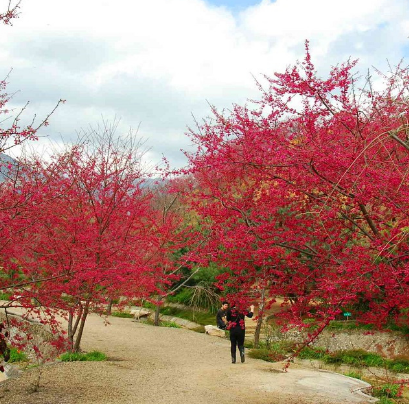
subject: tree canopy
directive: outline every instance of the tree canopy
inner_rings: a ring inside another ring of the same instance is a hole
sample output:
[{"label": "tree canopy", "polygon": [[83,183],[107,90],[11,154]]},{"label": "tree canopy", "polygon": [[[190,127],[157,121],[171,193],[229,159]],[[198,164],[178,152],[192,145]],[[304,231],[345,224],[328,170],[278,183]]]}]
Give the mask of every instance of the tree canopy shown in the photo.
[{"label": "tree canopy", "polygon": [[360,78],[353,72],[356,62],[350,61],[332,68],[326,79],[320,78],[312,62],[307,41],[304,60],[271,77],[265,77],[266,87],[259,84],[260,98],[245,106],[235,105],[231,111],[219,112],[213,107],[213,116],[189,134],[198,149],[189,155],[189,167],[185,172],[194,177],[196,183],[191,206],[206,220],[213,233],[212,241],[207,247],[213,258],[229,271],[219,277],[219,286],[226,289],[231,298],[244,304],[266,292],[271,304],[278,295],[285,298],[282,315],[284,323],[306,326],[305,318],[313,317],[324,326],[342,312],[352,310],[361,321],[381,324],[393,319],[406,322],[408,282],[408,200],[409,184],[407,179],[409,158],[408,127],[408,90],[409,68],[400,66],[385,75],[377,71],[377,81],[370,77]]}]

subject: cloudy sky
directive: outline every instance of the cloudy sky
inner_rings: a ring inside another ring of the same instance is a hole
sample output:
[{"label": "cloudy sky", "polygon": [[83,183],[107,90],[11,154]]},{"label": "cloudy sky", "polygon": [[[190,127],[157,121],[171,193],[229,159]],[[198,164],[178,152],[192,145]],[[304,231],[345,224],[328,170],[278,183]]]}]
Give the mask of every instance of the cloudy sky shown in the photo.
[{"label": "cloudy sky", "polygon": [[[319,71],[324,75],[328,67],[351,57],[359,59],[358,69],[364,73],[371,65],[385,70],[388,61],[394,65],[404,58],[409,64],[409,0],[117,0],[22,0],[21,15],[12,27],[0,26],[0,77],[5,77],[11,68],[8,91],[15,92],[13,107],[17,108],[30,100],[30,108],[24,115],[44,117],[61,98],[67,100],[51,118],[49,127],[42,133],[55,143],[72,141],[79,130],[100,124],[102,120],[121,119],[119,132],[139,128],[139,136],[146,139],[146,146],[150,148],[147,158],[156,164],[164,154],[174,166],[179,167],[186,162],[180,149],[190,149],[190,141],[185,134],[188,126],[194,126],[193,116],[199,120],[209,115],[211,103],[221,109],[257,96],[253,76],[271,75],[302,58],[306,39],[310,40],[313,59]],[[6,8],[8,0],[0,0],[0,11]],[[40,145],[44,146],[48,140],[42,138]]]}]

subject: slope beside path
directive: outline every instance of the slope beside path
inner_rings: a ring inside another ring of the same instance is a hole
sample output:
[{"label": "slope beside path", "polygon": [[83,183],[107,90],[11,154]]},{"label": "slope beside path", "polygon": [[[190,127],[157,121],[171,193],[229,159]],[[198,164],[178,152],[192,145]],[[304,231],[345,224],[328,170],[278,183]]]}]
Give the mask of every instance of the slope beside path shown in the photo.
[{"label": "slope beside path", "polygon": [[28,389],[38,373],[37,369],[28,370],[18,379],[10,379],[0,385],[0,403],[5,404],[94,404],[165,404],[204,403],[289,404],[309,404],[368,403],[374,401],[360,391],[366,385],[361,381],[333,373],[314,370],[292,365],[287,373],[281,372],[282,365],[246,358],[246,363],[230,364],[229,340],[197,333],[183,329],[155,327],[121,318],[110,317],[108,326],[99,316],[91,315],[87,321],[82,347],[85,351],[98,350],[108,354],[109,360],[105,362],[79,362],[50,364],[42,368],[40,392],[28,393]]}]

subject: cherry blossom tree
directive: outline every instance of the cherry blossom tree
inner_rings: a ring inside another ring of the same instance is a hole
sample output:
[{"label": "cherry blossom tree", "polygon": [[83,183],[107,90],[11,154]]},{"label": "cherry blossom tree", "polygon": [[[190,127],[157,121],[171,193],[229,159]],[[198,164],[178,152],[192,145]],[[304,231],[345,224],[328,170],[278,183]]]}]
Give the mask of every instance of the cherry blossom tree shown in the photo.
[{"label": "cherry blossom tree", "polygon": [[[80,350],[80,343],[88,313],[92,311],[102,314],[108,301],[115,298],[147,298],[159,288],[157,272],[163,261],[162,235],[168,230],[166,222],[159,230],[157,226],[157,212],[153,209],[151,190],[143,186],[146,175],[141,166],[142,156],[140,146],[132,133],[125,137],[115,137],[115,128],[106,125],[102,130],[89,133],[76,145],[64,152],[56,155],[50,163],[39,160],[25,162],[26,168],[19,181],[18,194],[27,199],[26,193],[35,190],[35,199],[32,195],[19,218],[12,221],[13,241],[3,255],[9,257],[6,273],[18,272],[23,280],[35,281],[20,288],[13,287],[15,298],[17,294],[19,304],[33,311],[45,311],[48,315],[68,313],[68,338],[74,351]],[[13,232],[15,223],[22,223],[24,231]],[[33,298],[39,308],[33,305]]]},{"label": "cherry blossom tree", "polygon": [[[18,287],[19,284],[16,273],[11,276],[4,269],[5,261],[3,256],[1,255],[11,242],[10,235],[15,231],[20,231],[22,224],[16,225],[12,231],[11,224],[18,213],[18,208],[27,202],[22,195],[17,193],[15,186],[20,168],[18,164],[14,164],[13,160],[3,154],[12,148],[27,141],[37,139],[37,131],[43,126],[48,126],[48,120],[57,108],[64,100],[60,100],[52,111],[41,122],[36,122],[34,117],[28,125],[22,125],[20,121],[27,108],[28,103],[13,116],[14,111],[10,111],[7,106],[12,96],[6,92],[8,75],[2,80],[0,80],[0,192],[3,196],[0,200],[0,290],[6,281],[9,287],[14,281],[18,281],[14,286]],[[0,308],[4,309],[6,313],[6,322],[0,325],[0,353],[6,361],[8,358],[8,347],[6,342],[10,335],[9,329],[13,326],[23,332],[26,324],[16,319],[10,319],[7,312],[10,302],[0,304]],[[12,25],[13,20],[18,17],[20,5],[21,1],[15,1],[9,0],[6,9],[1,9],[0,14],[0,24],[8,25]],[[9,191],[12,187],[16,192],[4,196],[3,192],[7,188]],[[17,346],[19,335],[14,333],[13,342]],[[4,370],[4,366],[0,364],[0,371]],[[20,230],[16,229],[20,226]]]},{"label": "cherry blossom tree", "polygon": [[213,116],[189,134],[197,146],[197,151],[189,156],[189,168],[186,172],[194,176],[197,183],[192,206],[202,217],[207,219],[214,236],[208,247],[217,262],[229,270],[219,280],[231,297],[245,305],[253,298],[263,299],[268,306],[279,296],[285,298],[281,314],[283,324],[307,327],[306,318],[313,317],[318,327],[312,338],[340,313],[352,310],[358,320],[380,325],[389,321],[406,322],[408,265],[407,261],[408,197],[408,90],[409,68],[400,65],[386,75],[375,70],[376,77],[359,78],[354,72],[356,62],[352,61],[333,67],[325,80],[319,77],[312,62],[307,42],[305,60],[272,77],[264,77],[267,86],[257,83],[262,95],[249,106],[234,105],[232,111],[220,113],[213,107]]},{"label": "cherry blossom tree", "polygon": [[158,293],[152,301],[156,305],[154,325],[159,326],[160,308],[167,296],[172,295],[185,285],[196,274],[203,269],[196,259],[198,251],[206,240],[205,236],[194,224],[189,216],[188,206],[185,200],[187,182],[181,178],[169,178],[162,181],[152,188],[154,209],[156,213],[155,226],[159,235],[158,253],[160,257],[158,270],[155,272],[157,277]]}]

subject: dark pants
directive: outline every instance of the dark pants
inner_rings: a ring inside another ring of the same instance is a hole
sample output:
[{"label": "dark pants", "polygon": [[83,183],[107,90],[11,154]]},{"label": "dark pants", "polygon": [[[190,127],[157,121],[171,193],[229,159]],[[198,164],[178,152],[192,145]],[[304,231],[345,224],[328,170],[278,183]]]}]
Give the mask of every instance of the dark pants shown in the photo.
[{"label": "dark pants", "polygon": [[245,330],[241,329],[231,329],[230,332],[231,350],[231,354],[234,359],[236,356],[236,347],[237,345],[240,351],[243,346],[244,346],[245,334]]}]

